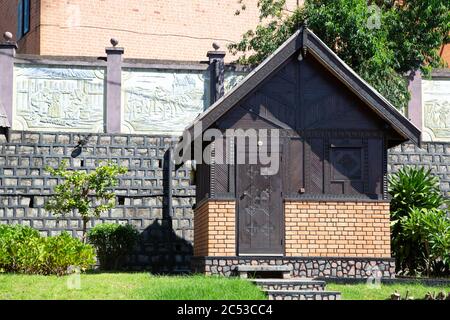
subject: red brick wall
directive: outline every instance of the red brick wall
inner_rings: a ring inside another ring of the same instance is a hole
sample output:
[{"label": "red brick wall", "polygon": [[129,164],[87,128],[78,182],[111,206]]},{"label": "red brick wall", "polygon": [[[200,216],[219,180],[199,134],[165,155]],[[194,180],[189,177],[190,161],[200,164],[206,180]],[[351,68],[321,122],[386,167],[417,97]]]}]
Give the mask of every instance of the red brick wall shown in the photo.
[{"label": "red brick wall", "polygon": [[194,256],[236,256],[235,241],[235,201],[221,201],[209,200],[202,203],[199,207],[195,209],[194,216]]},{"label": "red brick wall", "polygon": [[[18,53],[40,54],[40,0],[30,0],[30,31],[23,38],[18,41],[19,48]],[[0,0],[0,33],[2,37],[5,31],[11,32],[16,40],[18,25],[17,26],[18,12],[18,0]]]},{"label": "red brick wall", "polygon": [[390,257],[390,225],[389,202],[301,202],[289,201],[285,203],[286,235],[286,256],[322,256],[359,257]]},{"label": "red brick wall", "polygon": [[[196,61],[206,60],[206,52],[212,49],[211,45],[214,40],[225,50],[228,43],[238,41],[243,33],[256,26],[259,20],[258,13],[257,0],[245,0],[247,9],[236,16],[235,11],[241,7],[237,0],[126,0],[31,0],[35,8],[41,2],[40,23],[37,18],[33,19],[35,31],[31,32],[29,36],[31,44],[23,40],[20,52],[27,53],[36,53],[40,50],[41,55],[92,56],[102,56],[111,37],[116,37],[125,49],[125,58],[162,59]],[[0,22],[5,15],[6,19],[0,23],[0,33],[8,29],[15,34],[17,29],[16,25],[17,15],[17,0],[0,0]],[[287,0],[287,8],[291,10],[297,5],[297,0]],[[228,53],[227,62],[235,59]]]}]

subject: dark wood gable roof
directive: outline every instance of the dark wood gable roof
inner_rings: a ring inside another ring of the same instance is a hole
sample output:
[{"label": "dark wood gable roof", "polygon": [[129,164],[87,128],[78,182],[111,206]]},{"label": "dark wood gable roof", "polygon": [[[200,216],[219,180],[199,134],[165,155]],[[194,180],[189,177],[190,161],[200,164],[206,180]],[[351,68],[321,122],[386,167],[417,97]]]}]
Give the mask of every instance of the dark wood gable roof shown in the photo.
[{"label": "dark wood gable roof", "polygon": [[304,55],[307,52],[312,55],[327,69],[341,81],[381,118],[386,122],[399,134],[402,139],[409,140],[419,146],[421,131],[406,118],[385,98],[377,91],[359,76],[312,32],[306,28],[301,28],[294,34],[270,56],[249,74],[244,80],[211,106],[210,108],[198,116],[186,129],[190,131],[191,135],[194,135],[194,125],[202,120],[202,128],[205,130],[212,126],[216,121],[243,99],[281,66],[291,57],[296,54]]}]

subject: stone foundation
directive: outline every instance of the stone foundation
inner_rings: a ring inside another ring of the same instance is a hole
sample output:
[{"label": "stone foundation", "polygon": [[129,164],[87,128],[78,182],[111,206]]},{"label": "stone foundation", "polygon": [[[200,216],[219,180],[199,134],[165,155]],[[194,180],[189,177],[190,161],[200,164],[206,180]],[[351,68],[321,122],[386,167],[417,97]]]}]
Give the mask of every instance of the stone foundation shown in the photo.
[{"label": "stone foundation", "polygon": [[353,257],[250,257],[209,257],[195,257],[191,258],[191,263],[193,272],[209,275],[219,275],[230,276],[235,275],[236,266],[241,265],[288,265],[291,269],[291,277],[305,277],[309,278],[322,277],[337,277],[360,278],[367,278],[374,275],[376,270],[381,271],[383,278],[395,278],[395,260],[391,258]]}]

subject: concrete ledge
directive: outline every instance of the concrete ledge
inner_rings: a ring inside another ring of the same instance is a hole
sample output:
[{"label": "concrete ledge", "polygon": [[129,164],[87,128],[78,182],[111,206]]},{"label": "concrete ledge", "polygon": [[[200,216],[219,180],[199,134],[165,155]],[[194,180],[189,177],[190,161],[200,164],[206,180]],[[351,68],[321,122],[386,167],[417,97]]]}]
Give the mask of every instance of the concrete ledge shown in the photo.
[{"label": "concrete ledge", "polygon": [[319,291],[324,291],[326,285],[325,281],[321,281],[317,280],[300,278],[295,278],[291,279],[251,279],[250,281],[254,283],[258,286],[265,290],[296,290]]},{"label": "concrete ledge", "polygon": [[271,272],[287,272],[291,271],[292,268],[288,267],[290,266],[280,265],[274,265],[276,266],[270,265],[255,265],[257,266],[251,265],[238,265],[235,270],[239,272],[266,272],[264,271]]},{"label": "concrete ledge", "polygon": [[239,265],[234,269],[241,278],[248,278],[248,274],[251,273],[257,273],[255,272],[264,273],[264,272],[271,273],[281,273],[282,277],[285,278],[289,278],[291,274],[291,269],[293,269],[289,266],[283,265]]},{"label": "concrete ledge", "polygon": [[341,293],[332,291],[316,291],[294,290],[267,290],[265,291],[268,296],[269,300],[341,300]]}]

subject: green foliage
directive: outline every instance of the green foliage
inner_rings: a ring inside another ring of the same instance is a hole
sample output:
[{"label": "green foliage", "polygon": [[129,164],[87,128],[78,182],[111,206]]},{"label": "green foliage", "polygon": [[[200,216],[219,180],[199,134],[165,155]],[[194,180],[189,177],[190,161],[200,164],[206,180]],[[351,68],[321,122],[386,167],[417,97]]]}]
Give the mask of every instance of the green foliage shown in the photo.
[{"label": "green foliage", "polygon": [[450,220],[445,211],[437,209],[423,209],[413,208],[408,216],[400,218],[401,232],[401,236],[404,241],[411,245],[399,248],[400,254],[404,256],[408,259],[408,268],[416,272],[420,272],[424,271],[428,275],[434,274],[435,275],[447,274],[450,269]]},{"label": "green foliage", "polygon": [[303,24],[306,19],[310,28],[336,53],[363,78],[400,109],[406,108],[410,97],[405,76],[419,68],[426,73],[433,67],[442,66],[443,62],[437,53],[442,44],[449,42],[450,22],[450,3],[446,0],[420,0],[396,1],[383,0],[373,1],[361,0],[306,0],[304,5],[291,12],[285,10],[285,0],[259,0],[260,24],[253,30],[247,31],[239,42],[228,45],[232,54],[244,53],[238,62],[253,65],[259,63],[268,56]]},{"label": "green foliage", "polygon": [[431,174],[431,170],[423,168],[416,168],[408,166],[405,166],[396,173],[389,176],[389,192],[392,196],[391,205],[392,217],[395,221],[404,216],[407,216],[410,212],[412,208],[422,208],[429,209],[438,208],[446,204],[446,200],[442,195],[439,188],[439,179]]},{"label": "green foliage", "polygon": [[139,233],[134,226],[130,225],[111,224],[105,223],[96,226],[89,231],[87,236],[89,243],[93,244],[96,250],[100,263],[100,267],[105,270],[117,270],[121,268],[127,253],[129,253],[137,242],[139,237]]},{"label": "green foliage", "polygon": [[101,165],[91,172],[70,170],[67,169],[67,162],[63,161],[59,167],[55,169],[48,167],[45,169],[52,175],[62,178],[62,182],[56,186],[54,190],[55,194],[45,205],[45,209],[57,216],[63,216],[76,210],[81,215],[83,222],[83,241],[85,240],[86,228],[87,224],[91,218],[99,217],[101,213],[105,212],[115,207],[115,193],[112,188],[118,185],[117,175],[126,173],[127,169],[112,163]]},{"label": "green foliage", "polygon": [[76,266],[83,270],[85,270],[95,263],[95,255],[93,246],[84,244],[79,240],[70,236],[68,233],[64,232],[58,236],[48,237],[42,237],[37,230],[25,226],[15,225],[0,225],[0,272],[11,272],[48,275],[50,274],[65,275],[69,266]]},{"label": "green foliage", "polygon": [[392,249],[396,260],[397,270],[413,274],[419,272],[433,273],[437,274],[448,272],[450,247],[449,243],[450,231],[448,218],[444,210],[448,202],[441,194],[439,188],[439,179],[423,168],[418,169],[410,167],[405,167],[389,177],[389,191],[392,197],[391,203]]},{"label": "green foliage", "polygon": [[0,274],[0,300],[27,300],[31,299],[42,300],[222,300],[267,300],[265,293],[251,282],[234,277],[204,276],[200,275],[180,276],[152,276],[147,272],[137,273],[98,273],[81,275],[81,290],[71,290],[66,284],[67,279],[64,277],[31,275]]}]

